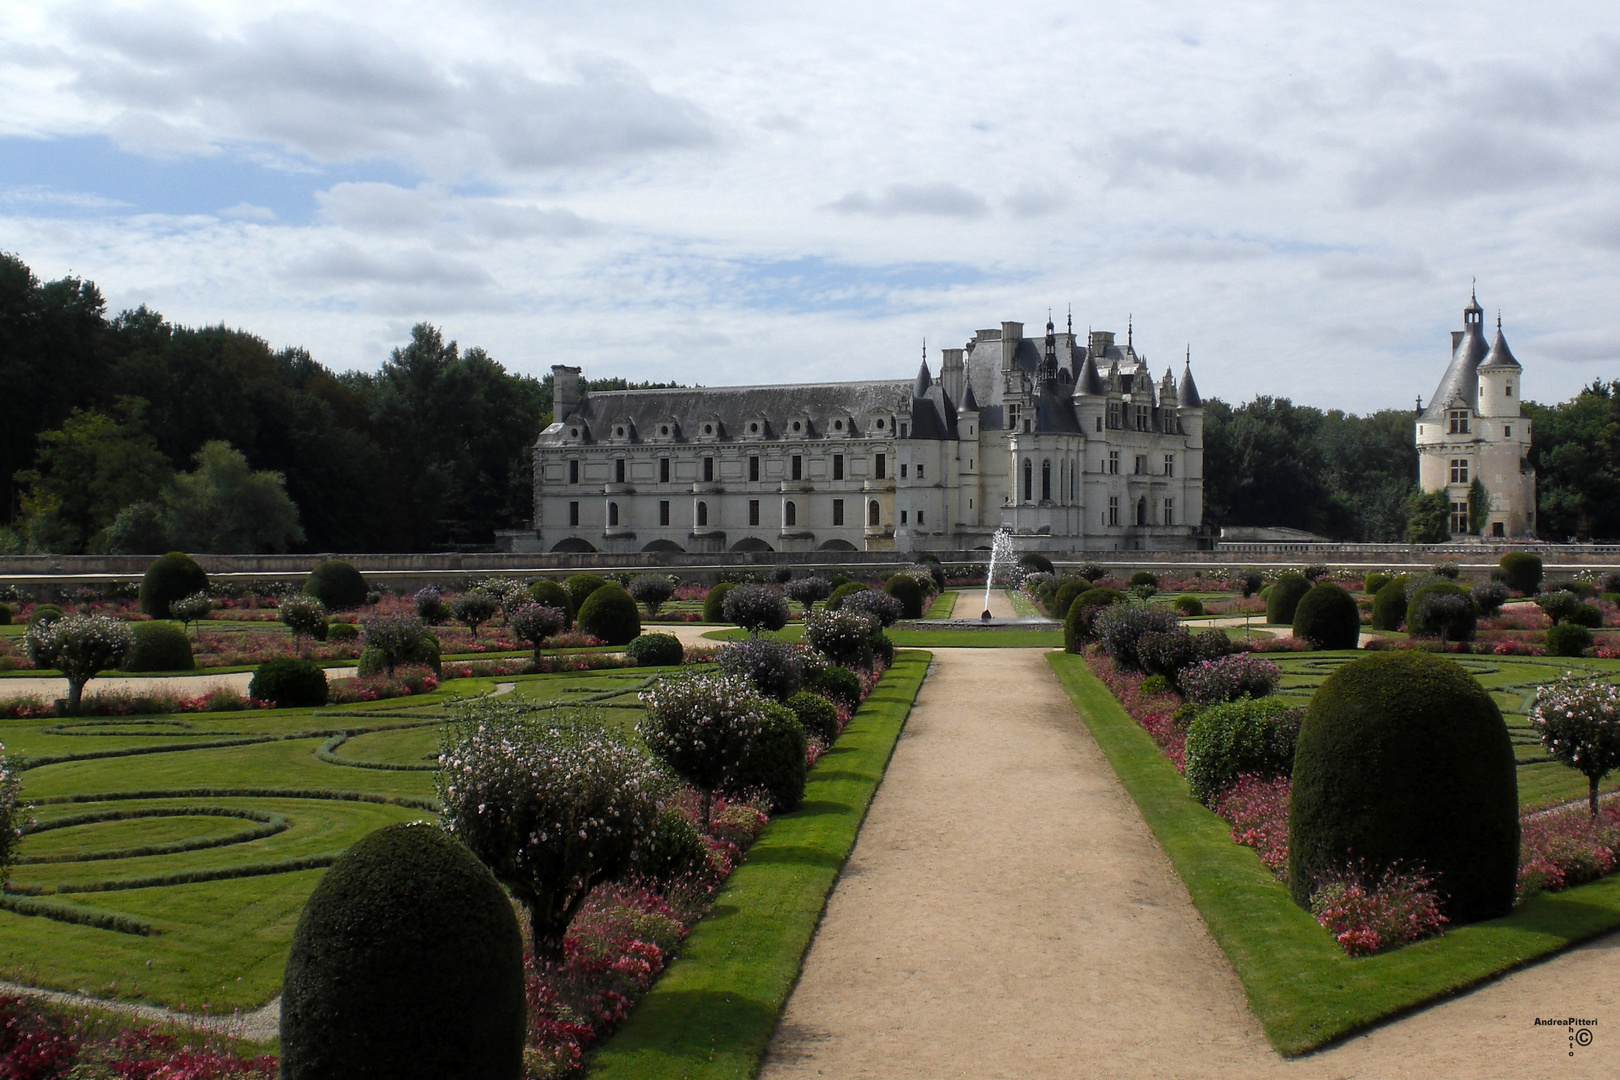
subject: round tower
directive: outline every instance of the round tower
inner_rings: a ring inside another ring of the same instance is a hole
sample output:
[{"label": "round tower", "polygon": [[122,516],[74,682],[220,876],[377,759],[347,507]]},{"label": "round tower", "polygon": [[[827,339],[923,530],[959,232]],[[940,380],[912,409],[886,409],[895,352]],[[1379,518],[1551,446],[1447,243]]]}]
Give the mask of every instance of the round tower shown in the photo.
[{"label": "round tower", "polygon": [[1496,336],[1484,363],[1478,368],[1478,412],[1482,418],[1517,418],[1520,412],[1519,398],[1522,369],[1503,338],[1500,315],[1497,320]]}]

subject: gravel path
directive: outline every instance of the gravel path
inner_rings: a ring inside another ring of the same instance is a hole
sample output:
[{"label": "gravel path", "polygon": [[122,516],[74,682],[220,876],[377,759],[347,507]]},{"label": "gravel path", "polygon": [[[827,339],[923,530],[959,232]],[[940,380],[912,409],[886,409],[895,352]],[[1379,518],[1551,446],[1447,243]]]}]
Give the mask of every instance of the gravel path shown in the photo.
[{"label": "gravel path", "polygon": [[[230,687],[245,694],[254,675],[252,671],[229,673],[141,677],[97,677],[86,684],[85,697],[114,692],[146,693],[170,690],[185,697],[201,696],[215,690]],[[16,677],[0,679],[0,699],[28,695],[39,696],[47,701],[67,695],[67,679],[58,677],[50,678]],[[327,667],[325,671],[329,679],[354,678],[357,673],[356,667]]]},{"label": "gravel path", "polygon": [[[1233,972],[1209,936],[1178,878],[1037,650],[941,649],[830,904],[766,1057],[763,1078],[1128,1077],[1452,1077],[1610,1076],[1620,1048],[1620,1004],[1614,975],[1620,939],[1610,937],[1312,1057],[1286,1062],[1269,1049]],[[1598,1042],[1568,1058],[1567,1028],[1535,1028],[1535,1016],[1596,1017]]]},{"label": "gravel path", "polygon": [[39,989],[0,980],[0,994],[10,995],[67,1006],[92,1008],[122,1014],[145,1024],[168,1023],[200,1030],[209,1030],[261,1042],[273,1039],[278,1036],[281,999],[279,995],[264,1006],[252,1012],[215,1016],[181,1012],[156,1006],[122,1002],[112,1002],[81,994]]}]

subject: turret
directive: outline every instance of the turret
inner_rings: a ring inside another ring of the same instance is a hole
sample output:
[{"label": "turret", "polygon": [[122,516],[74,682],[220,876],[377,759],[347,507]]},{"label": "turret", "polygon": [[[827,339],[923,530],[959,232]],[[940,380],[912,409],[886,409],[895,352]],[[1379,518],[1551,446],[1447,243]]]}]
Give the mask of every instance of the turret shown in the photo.
[{"label": "turret", "polygon": [[1184,372],[1177,389],[1176,404],[1182,430],[1194,446],[1202,447],[1202,429],[1203,407],[1201,399],[1190,369],[1190,345],[1184,364]]},{"label": "turret", "polygon": [[1478,369],[1478,412],[1482,417],[1499,418],[1516,418],[1520,412],[1521,380],[1522,368],[1508,347],[1502,332],[1499,315],[1495,339],[1485,360]]}]

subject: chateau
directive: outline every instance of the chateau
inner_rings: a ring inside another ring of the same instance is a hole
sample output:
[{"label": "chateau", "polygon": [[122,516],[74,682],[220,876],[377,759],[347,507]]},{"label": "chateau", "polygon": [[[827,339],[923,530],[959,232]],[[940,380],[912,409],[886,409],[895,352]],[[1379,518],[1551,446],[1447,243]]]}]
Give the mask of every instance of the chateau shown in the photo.
[{"label": "chateau", "polygon": [[1021,322],[978,331],[961,349],[944,349],[936,378],[925,357],[915,380],[688,388],[580,393],[580,368],[554,365],[554,420],[534,445],[534,526],[541,551],[678,552],[852,550],[959,550],[987,547],[997,529],[1007,528],[1024,550],[1177,550],[1198,546],[1202,520],[1202,404],[1187,361],[1179,382],[1168,368],[1156,384],[1128,334],[1122,348],[1110,332],[1058,333],[1049,319],[1044,340],[1024,338]]},{"label": "chateau", "polygon": [[1522,368],[1505,342],[1499,317],[1494,342],[1487,347],[1477,295],[1463,311],[1464,329],[1452,332],[1452,358],[1426,410],[1420,406],[1416,424],[1416,442],[1420,459],[1420,486],[1424,492],[1445,491],[1451,504],[1450,531],[1456,536],[1470,533],[1470,492],[1476,479],[1483,485],[1488,503],[1482,534],[1488,537],[1534,537],[1535,525],[1535,473],[1527,457],[1531,441],[1531,421],[1521,416]]}]

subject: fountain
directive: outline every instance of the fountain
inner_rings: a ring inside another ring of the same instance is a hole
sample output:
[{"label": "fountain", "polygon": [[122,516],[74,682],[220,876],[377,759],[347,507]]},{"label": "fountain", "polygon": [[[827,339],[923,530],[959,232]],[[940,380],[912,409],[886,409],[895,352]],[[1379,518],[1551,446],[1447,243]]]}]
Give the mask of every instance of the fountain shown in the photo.
[{"label": "fountain", "polygon": [[1009,564],[1015,554],[1010,533],[1003,527],[993,535],[989,565],[987,570],[984,608],[980,618],[987,623],[992,617],[989,607],[990,594],[995,582],[998,566]]}]

